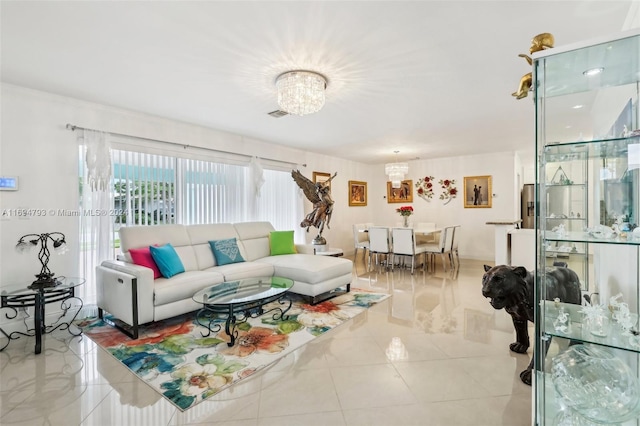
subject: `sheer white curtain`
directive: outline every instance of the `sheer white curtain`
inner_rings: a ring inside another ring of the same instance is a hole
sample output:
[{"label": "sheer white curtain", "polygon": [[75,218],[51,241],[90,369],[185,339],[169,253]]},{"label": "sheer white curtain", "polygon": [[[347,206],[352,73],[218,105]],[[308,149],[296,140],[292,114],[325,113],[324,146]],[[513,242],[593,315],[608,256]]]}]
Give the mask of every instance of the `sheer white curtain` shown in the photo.
[{"label": "sheer white curtain", "polygon": [[258,198],[261,196],[261,189],[265,182],[264,174],[264,170],[260,162],[259,158],[254,156],[251,160],[249,167],[250,173],[250,180],[252,188],[252,192],[255,197]]},{"label": "sheer white curtain", "polygon": [[252,157],[247,169],[248,177],[248,191],[245,192],[246,215],[245,220],[249,221],[254,220],[258,220],[262,206],[260,205],[262,192],[262,189],[265,183],[265,172],[259,159],[259,157]]},{"label": "sheer white curtain", "polygon": [[189,159],[178,159],[177,179],[178,183],[177,200],[178,212],[177,223],[186,224],[224,223],[242,222],[247,220],[247,212],[246,199],[243,195],[250,191],[250,186],[247,182],[247,168],[244,166]]},{"label": "sheer white curtain", "polygon": [[107,133],[89,130],[84,130],[77,136],[81,154],[80,171],[81,180],[80,191],[80,202],[81,206],[80,223],[80,273],[86,280],[86,284],[79,287],[79,296],[83,299],[85,306],[95,305],[96,300],[95,283],[95,267],[105,260],[114,258],[115,254],[112,242],[113,226],[114,217],[109,216],[113,208],[111,188],[111,180],[112,164],[109,137]]},{"label": "sheer white curtain", "polygon": [[265,182],[262,188],[260,197],[255,199],[257,207],[257,215],[251,220],[270,221],[276,230],[295,230],[295,243],[305,243],[305,230],[298,225],[304,218],[304,199],[298,195],[299,189],[292,177],[290,171],[265,170],[264,173]]}]

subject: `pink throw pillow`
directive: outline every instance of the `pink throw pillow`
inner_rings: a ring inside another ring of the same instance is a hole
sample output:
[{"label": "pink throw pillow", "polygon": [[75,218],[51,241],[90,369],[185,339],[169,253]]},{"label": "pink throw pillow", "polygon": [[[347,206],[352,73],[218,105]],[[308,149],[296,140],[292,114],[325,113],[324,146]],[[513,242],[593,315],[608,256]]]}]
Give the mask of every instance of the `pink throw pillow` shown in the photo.
[{"label": "pink throw pillow", "polygon": [[154,278],[155,279],[162,277],[162,275],[159,269],[150,252],[149,246],[144,248],[134,249],[129,250],[133,262],[137,265],[144,266],[149,268],[153,270]]}]

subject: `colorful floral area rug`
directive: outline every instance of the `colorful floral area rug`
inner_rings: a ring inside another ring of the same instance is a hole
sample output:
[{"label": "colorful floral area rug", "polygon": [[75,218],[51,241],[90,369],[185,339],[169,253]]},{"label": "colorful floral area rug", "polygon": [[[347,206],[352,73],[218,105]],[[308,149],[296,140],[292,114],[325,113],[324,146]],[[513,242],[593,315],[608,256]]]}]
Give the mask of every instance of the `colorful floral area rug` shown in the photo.
[{"label": "colorful floral area rug", "polygon": [[[293,302],[284,319],[274,320],[272,314],[268,313],[238,325],[238,337],[233,347],[227,346],[230,338],[224,331],[224,318],[216,319],[222,326],[221,331],[209,333],[208,329],[196,322],[196,312],[157,322],[142,327],[138,339],[133,340],[96,317],[77,322],[87,336],[114,356],[140,378],[183,411],[276,362],[289,353],[363,312],[367,309],[389,297],[385,294],[354,290],[316,305],[310,305],[296,295],[291,295]],[[264,306],[264,311],[268,311],[273,304]]]}]

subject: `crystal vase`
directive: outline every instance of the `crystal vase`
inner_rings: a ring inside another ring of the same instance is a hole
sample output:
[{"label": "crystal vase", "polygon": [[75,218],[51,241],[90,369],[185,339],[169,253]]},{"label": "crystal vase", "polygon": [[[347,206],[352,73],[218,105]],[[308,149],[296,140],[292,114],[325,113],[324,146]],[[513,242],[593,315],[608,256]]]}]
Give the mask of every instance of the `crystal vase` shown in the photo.
[{"label": "crystal vase", "polygon": [[406,228],[410,227],[409,226],[409,216],[403,216],[403,226]]},{"label": "crystal vase", "polygon": [[640,412],[640,382],[632,370],[626,363],[609,352],[599,347],[581,344],[577,344],[570,347],[553,358],[552,365],[552,373],[553,383],[562,403],[574,410],[583,417],[594,422],[607,425],[618,424],[637,417]]}]

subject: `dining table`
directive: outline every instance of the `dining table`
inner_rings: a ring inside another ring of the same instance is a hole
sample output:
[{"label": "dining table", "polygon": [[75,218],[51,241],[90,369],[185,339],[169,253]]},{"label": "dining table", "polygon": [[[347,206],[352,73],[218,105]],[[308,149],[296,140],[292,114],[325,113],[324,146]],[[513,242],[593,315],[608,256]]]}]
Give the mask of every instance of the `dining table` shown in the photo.
[{"label": "dining table", "polygon": [[[428,235],[435,234],[440,232],[444,229],[442,228],[414,228],[414,230],[415,234],[427,236]],[[364,228],[363,229],[359,229],[358,232],[362,232],[367,233],[368,229]],[[395,227],[393,226],[387,226],[387,228],[391,229]],[[381,225],[379,226],[383,226],[385,225]]]}]

